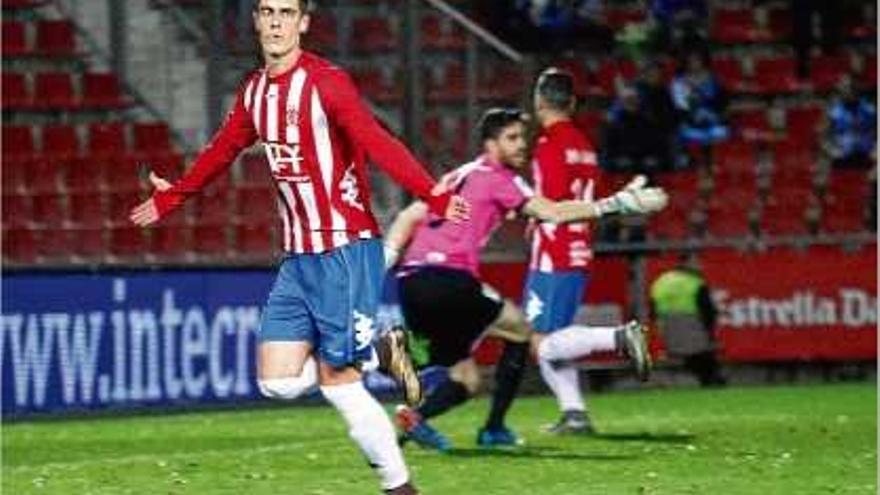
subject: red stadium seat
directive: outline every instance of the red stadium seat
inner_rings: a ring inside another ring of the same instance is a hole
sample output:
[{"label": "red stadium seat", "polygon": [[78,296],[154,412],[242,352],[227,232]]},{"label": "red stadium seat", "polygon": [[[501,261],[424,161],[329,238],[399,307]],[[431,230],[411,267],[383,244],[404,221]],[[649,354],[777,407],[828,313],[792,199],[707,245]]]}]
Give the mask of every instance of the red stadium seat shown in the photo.
[{"label": "red stadium seat", "polygon": [[133,149],[136,153],[150,155],[167,155],[172,153],[173,148],[169,128],[167,124],[162,122],[147,122],[145,123],[134,123],[133,128],[134,145]]},{"label": "red stadium seat", "polygon": [[115,74],[109,73],[85,73],[83,76],[83,92],[82,105],[87,107],[96,108],[120,108],[126,106],[127,103],[121,91],[118,79]]},{"label": "red stadium seat", "polygon": [[864,203],[860,202],[840,201],[826,201],[823,206],[820,225],[820,230],[831,234],[858,232],[865,230],[865,212]]},{"label": "red stadium seat", "polygon": [[32,218],[35,223],[47,227],[56,227],[61,225],[66,221],[65,208],[62,203],[62,196],[57,193],[40,193],[32,196]]},{"label": "red stadium seat", "polygon": [[790,11],[786,6],[782,8],[771,8],[769,12],[769,30],[776,39],[787,39],[791,34],[793,24]]},{"label": "red stadium seat", "polygon": [[15,227],[23,227],[28,225],[32,217],[31,210],[31,198],[27,195],[15,193],[8,194],[4,191],[2,198],[2,223],[4,228]]},{"label": "red stadium seat", "polygon": [[265,154],[260,152],[243,155],[240,161],[241,175],[240,185],[245,186],[264,187],[272,183],[270,168]]},{"label": "red stadium seat", "polygon": [[8,72],[3,72],[2,77],[2,105],[3,109],[16,110],[29,109],[32,105],[32,97],[24,74]]},{"label": "red stadium seat", "polygon": [[69,230],[70,234],[73,254],[80,257],[89,258],[96,258],[102,255],[106,252],[105,230],[98,228],[75,228]]},{"label": "red stadium seat", "polygon": [[870,183],[863,170],[833,170],[831,174],[825,196],[826,202],[842,201],[851,203],[855,202],[864,203],[866,199],[866,191]]},{"label": "red stadium seat", "polygon": [[13,161],[4,159],[0,170],[2,170],[2,194],[21,193],[27,191],[28,181],[28,172],[29,162],[25,161]]},{"label": "red stadium seat", "polygon": [[696,197],[699,193],[699,178],[696,173],[689,171],[681,172],[670,172],[658,175],[656,178],[656,182],[672,194],[683,194],[692,197]]},{"label": "red stadium seat", "polygon": [[423,15],[421,22],[421,30],[424,46],[431,49],[444,50],[460,50],[464,48],[467,42],[466,33],[455,23],[445,16],[431,15]]},{"label": "red stadium seat", "polygon": [[842,55],[822,55],[812,59],[810,70],[810,80],[814,89],[821,91],[829,91],[833,90],[842,77],[849,73],[851,64],[848,56]]},{"label": "red stadium seat", "polygon": [[817,168],[815,152],[804,144],[794,141],[783,141],[773,144],[773,158],[772,189],[776,194],[788,190],[812,190]]},{"label": "red stadium seat", "polygon": [[46,56],[65,57],[74,55],[76,51],[76,43],[73,24],[69,21],[65,20],[41,20],[37,22],[37,33],[35,50],[38,54]]},{"label": "red stadium seat", "polygon": [[747,141],[768,141],[773,139],[775,134],[770,127],[765,109],[763,107],[754,109],[740,110],[735,112],[731,112],[730,120],[735,130],[741,137]]},{"label": "red stadium seat", "polygon": [[110,229],[109,234],[109,253],[115,256],[126,258],[142,258],[145,253],[147,245],[145,233],[145,230],[139,227],[131,226],[124,226]]},{"label": "red stadium seat", "polygon": [[723,43],[741,43],[757,41],[757,31],[755,28],[755,19],[752,9],[716,9],[713,14],[712,24],[710,36],[713,40]]},{"label": "red stadium seat", "polygon": [[742,65],[739,59],[726,57],[713,57],[710,63],[713,72],[723,86],[727,91],[735,93],[742,92],[746,92],[750,90],[750,85],[743,74]]},{"label": "red stadium seat", "polygon": [[70,193],[98,193],[105,185],[103,180],[101,162],[90,157],[85,157],[64,162],[61,166],[61,177],[64,190]]},{"label": "red stadium seat", "polygon": [[352,75],[362,93],[371,100],[380,103],[385,103],[400,102],[403,97],[403,92],[402,79],[378,67],[369,67],[358,70],[353,70]]},{"label": "red stadium seat", "polygon": [[62,161],[45,157],[38,157],[28,162],[25,172],[26,188],[29,191],[35,193],[50,193],[55,194],[60,191],[60,180],[63,168]]},{"label": "red stadium seat", "polygon": [[761,213],[760,227],[763,235],[804,235],[808,233],[806,218],[807,209],[813,201],[813,195],[807,190],[789,190],[782,194],[771,194]]},{"label": "red stadium seat", "polygon": [[332,51],[336,49],[338,42],[338,21],[330,9],[322,9],[320,15],[311,17],[308,35],[303,40],[306,45],[310,49],[321,51]]},{"label": "red stadium seat", "polygon": [[492,64],[487,63],[480,72],[478,84],[478,95],[480,98],[493,100],[512,100],[519,99],[524,88],[527,84],[522,69],[518,65],[500,62]]},{"label": "red stadium seat", "polygon": [[355,51],[362,52],[389,51],[397,47],[397,40],[396,31],[393,27],[389,19],[385,17],[363,17],[355,19],[352,23],[352,39],[357,40],[352,47]]},{"label": "red stadium seat", "polygon": [[23,55],[29,52],[26,33],[26,27],[23,22],[15,21],[7,21],[5,19],[2,23],[2,50],[4,55],[8,57],[13,57]]},{"label": "red stadium seat", "polygon": [[225,225],[221,224],[202,224],[200,223],[193,228],[193,245],[195,252],[203,254],[220,256],[227,254],[227,238]]},{"label": "red stadium seat", "polygon": [[35,151],[33,130],[31,126],[3,125],[2,130],[2,138],[3,144],[2,149],[3,165],[5,166],[12,162],[26,162],[35,158]]},{"label": "red stadium seat", "polygon": [[36,257],[36,243],[33,230],[25,228],[15,228],[17,229],[4,230],[3,233],[2,245],[4,262],[31,263],[35,261]]},{"label": "red stadium seat", "polygon": [[35,80],[34,103],[35,108],[43,110],[53,110],[58,109],[63,110],[72,109],[78,106],[78,103],[74,93],[72,77],[70,73],[64,72],[51,72],[47,73],[38,73]]},{"label": "red stadium seat", "polygon": [[277,210],[277,193],[273,186],[267,184],[260,187],[237,188],[234,192],[235,198],[235,217],[239,219],[254,219],[272,217]]},{"label": "red stadium seat", "polygon": [[90,124],[88,128],[88,153],[94,157],[124,156],[127,152],[127,148],[125,134],[125,124],[121,122],[100,122]]},{"label": "red stadium seat", "polygon": [[744,141],[734,140],[731,140],[719,143],[715,146],[715,155],[716,173],[723,173],[730,170],[738,170],[755,173],[758,162],[756,145]]},{"label": "red stadium seat", "polygon": [[235,252],[239,254],[260,255],[268,257],[274,253],[272,237],[272,229],[270,225],[264,224],[241,224],[236,226],[235,233]]},{"label": "red stadium seat", "polygon": [[196,214],[199,221],[215,222],[220,223],[228,220],[230,213],[229,189],[223,190],[213,187],[212,190],[199,195],[195,198],[196,204]]},{"label": "red stadium seat", "polygon": [[425,77],[426,95],[431,102],[447,102],[460,101],[465,98],[466,88],[466,76],[464,66],[460,63],[455,62],[435,67]]},{"label": "red stadium seat", "polygon": [[786,127],[788,139],[792,141],[808,144],[810,147],[814,147],[818,141],[820,128],[819,127],[825,111],[821,106],[804,106],[789,108],[786,112]]},{"label": "red stadium seat", "polygon": [[710,236],[718,238],[732,238],[748,236],[752,234],[749,214],[752,205],[756,198],[747,194],[730,194],[721,198],[707,209],[707,217],[706,230]]},{"label": "red stadium seat", "polygon": [[82,227],[101,227],[106,222],[102,195],[91,193],[79,193],[68,196],[70,219],[69,219],[72,224]]},{"label": "red stadium seat", "polygon": [[58,124],[44,126],[42,130],[43,154],[50,160],[57,161],[70,160],[80,155],[80,146],[76,128],[72,125]]},{"label": "red stadium seat", "polygon": [[800,91],[803,86],[800,82],[796,74],[796,65],[794,59],[785,57],[772,57],[755,61],[755,79],[757,92],[764,94],[789,93]]},{"label": "red stadium seat", "polygon": [[161,257],[175,257],[183,255],[190,251],[190,229],[186,228],[181,225],[168,225],[164,223],[156,228],[151,229],[150,248],[150,252],[155,255]]}]

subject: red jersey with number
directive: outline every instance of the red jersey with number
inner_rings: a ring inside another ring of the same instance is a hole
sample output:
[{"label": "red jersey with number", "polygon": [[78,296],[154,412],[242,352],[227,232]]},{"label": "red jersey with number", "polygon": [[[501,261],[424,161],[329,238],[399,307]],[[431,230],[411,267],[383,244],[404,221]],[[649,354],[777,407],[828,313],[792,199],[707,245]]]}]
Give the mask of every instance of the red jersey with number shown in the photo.
[{"label": "red jersey with number", "polygon": [[[561,121],[543,129],[538,137],[534,153],[533,175],[536,194],[555,201],[572,200],[593,200],[601,176],[595,150],[589,139],[570,121]],[[566,270],[589,269],[593,257],[591,224],[587,222],[577,222],[565,224],[555,224],[548,222],[536,222],[532,234],[530,269],[545,272]]]},{"label": "red jersey with number", "polygon": [[282,74],[271,76],[267,69],[258,70],[246,78],[222,127],[199,155],[190,171],[168,191],[156,194],[156,203],[161,215],[174,208],[228,167],[242,150],[259,141],[264,148],[277,191],[277,203],[283,229],[283,247],[285,251],[297,253],[317,253],[343,246],[357,239],[371,238],[378,235],[378,226],[370,207],[369,179],[364,165],[369,158],[416,196],[429,199],[434,181],[403,145],[382,128],[362,102],[352,81],[345,72],[311,53],[303,52],[294,66]]}]

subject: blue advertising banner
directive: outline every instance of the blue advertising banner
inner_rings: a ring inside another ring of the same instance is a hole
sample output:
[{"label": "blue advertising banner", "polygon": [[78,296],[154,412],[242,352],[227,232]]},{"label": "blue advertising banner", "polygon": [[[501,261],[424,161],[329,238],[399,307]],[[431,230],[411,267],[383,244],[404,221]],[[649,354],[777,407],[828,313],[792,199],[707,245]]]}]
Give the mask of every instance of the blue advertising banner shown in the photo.
[{"label": "blue advertising banner", "polygon": [[232,272],[197,272],[5,275],[3,281],[3,308],[0,348],[2,352],[2,410],[4,415],[147,404],[155,405],[256,398],[253,350],[263,302],[275,275],[269,271],[240,271]]},{"label": "blue advertising banner", "polygon": [[[2,359],[2,412],[4,416],[25,416],[37,413],[58,413],[132,407],[164,407],[200,403],[220,403],[260,398],[255,381],[254,345],[262,308],[276,273],[270,270],[230,271],[122,272],[91,274],[4,274],[2,289],[2,332],[0,336]],[[376,373],[366,376],[366,385],[376,394],[389,393],[395,385],[386,376]]]}]

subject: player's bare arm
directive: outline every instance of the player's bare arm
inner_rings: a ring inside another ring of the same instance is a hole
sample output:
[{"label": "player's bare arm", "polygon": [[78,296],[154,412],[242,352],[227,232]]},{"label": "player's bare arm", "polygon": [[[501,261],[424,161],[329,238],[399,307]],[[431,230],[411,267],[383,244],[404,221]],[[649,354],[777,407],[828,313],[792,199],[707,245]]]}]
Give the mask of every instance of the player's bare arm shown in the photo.
[{"label": "player's bare arm", "polygon": [[427,217],[429,212],[427,204],[421,201],[415,201],[397,214],[394,220],[386,232],[384,243],[386,268],[395,265],[401,253],[409,243],[416,229]]}]

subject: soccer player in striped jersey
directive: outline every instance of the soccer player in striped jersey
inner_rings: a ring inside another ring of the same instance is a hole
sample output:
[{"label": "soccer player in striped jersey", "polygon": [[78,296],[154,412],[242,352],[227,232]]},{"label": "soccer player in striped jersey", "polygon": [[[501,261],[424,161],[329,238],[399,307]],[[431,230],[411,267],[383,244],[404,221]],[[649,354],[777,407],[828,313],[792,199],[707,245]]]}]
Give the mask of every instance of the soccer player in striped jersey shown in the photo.
[{"label": "soccer player in striped jersey", "polygon": [[[558,433],[592,433],[593,428],[588,416],[580,386],[578,370],[570,361],[597,351],[613,350],[621,344],[615,337],[623,336],[612,327],[573,326],[572,322],[587,285],[593,256],[590,222],[574,222],[562,225],[543,221],[535,221],[531,230],[532,241],[529,270],[523,294],[522,305],[535,332],[540,370],[543,378],[556,397],[562,412],[561,420],[546,429]],[[556,201],[577,200],[592,201],[600,179],[595,149],[586,135],[573,124],[572,117],[575,105],[574,83],[571,74],[552,68],[543,72],[538,78],[533,96],[535,113],[541,128],[533,154],[533,177],[537,194]],[[646,380],[651,360],[647,357],[636,371]],[[637,322],[631,322],[627,328],[631,332],[636,331]],[[645,348],[632,350],[647,354]]]},{"label": "soccer player in striped jersey", "polygon": [[[505,339],[505,347],[495,372],[496,385],[487,422],[478,433],[477,441],[482,447],[517,444],[517,436],[504,425],[504,418],[516,394],[528,355],[531,332],[525,316],[513,302],[505,300],[480,280],[478,274],[479,252],[507,213],[516,212],[561,226],[568,222],[596,218],[605,214],[628,212],[648,213],[663,208],[666,202],[665,194],[661,189],[634,187],[598,201],[575,199],[556,202],[536,195],[516,172],[527,164],[526,128],[521,111],[510,109],[492,109],[484,114],[479,127],[485,153],[475,160],[456,169],[443,178],[472,205],[471,222],[453,224],[431,213],[425,204],[416,202],[398,215],[386,240],[387,265],[395,264],[395,254],[408,244],[399,272],[400,302],[406,325],[415,333],[427,339],[431,365],[449,366],[450,379],[438,386],[419,409],[398,408],[397,419],[405,437],[427,447],[444,450],[450,446],[446,438],[427,424],[426,420],[440,414],[465,401],[480,389],[479,371],[469,354],[476,341],[485,334]],[[644,346],[642,332],[613,329],[611,336],[621,342],[620,349],[636,362],[645,355],[631,352],[630,347]],[[632,342],[634,346],[624,347],[623,342]]]},{"label": "soccer player in striped jersey", "polygon": [[[263,145],[274,180],[283,233],[284,258],[262,315],[257,353],[258,382],[261,392],[271,398],[294,399],[318,386],[325,397],[342,415],[351,436],[380,477],[383,490],[397,494],[415,493],[390,421],[384,410],[363,386],[360,366],[372,356],[371,342],[383,272],[383,248],[376,219],[370,209],[369,181],[365,163],[368,158],[420,199],[437,215],[452,222],[467,220],[468,204],[460,197],[442,190],[400,142],[381,128],[361,100],[351,79],[344,71],[300,47],[300,38],[309,28],[309,0],[256,0],[252,16],[266,65],[247,76],[223,125],[196,159],[189,171],[173,184],[151,174],[157,192],[131,212],[131,221],[140,226],[150,225],[169,214],[218,175],[226,171],[241,151],[258,141]],[[420,386],[399,335],[390,334],[385,343],[386,367],[404,383],[409,402],[420,402]]]}]

